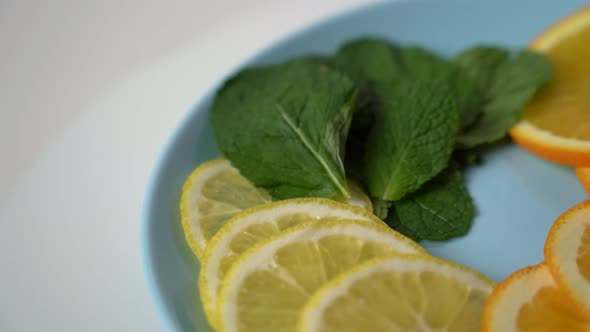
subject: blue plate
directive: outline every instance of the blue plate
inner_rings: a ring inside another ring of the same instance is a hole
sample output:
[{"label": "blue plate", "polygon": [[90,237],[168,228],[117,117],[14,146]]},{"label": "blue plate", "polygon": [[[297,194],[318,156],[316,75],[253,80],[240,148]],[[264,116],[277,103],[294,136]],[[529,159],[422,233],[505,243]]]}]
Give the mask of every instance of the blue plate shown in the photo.
[{"label": "blue plate", "polygon": [[[483,166],[470,168],[466,175],[470,192],[475,200],[478,214],[468,236],[446,242],[424,244],[431,253],[475,268],[496,281],[500,281],[516,269],[543,261],[542,248],[550,225],[559,214],[584,199],[585,195],[570,169],[540,160],[513,145],[509,145],[486,155]],[[425,45],[445,55],[452,55],[465,47],[480,43],[490,43],[513,47],[522,47],[536,35],[558,19],[586,4],[586,0],[556,1],[516,1],[508,0],[479,2],[466,0],[382,3],[370,6],[329,19],[291,36],[262,52],[246,63],[267,64],[307,54],[332,54],[344,40],[369,35],[384,37],[394,41]],[[180,225],[178,206],[182,183],[191,170],[204,161],[218,156],[213,139],[207,112],[214,89],[209,97],[199,101],[173,134],[157,163],[147,191],[143,213],[142,228],[143,256],[148,282],[159,313],[168,331],[211,331],[202,310],[197,287],[198,263],[185,242]]]}]

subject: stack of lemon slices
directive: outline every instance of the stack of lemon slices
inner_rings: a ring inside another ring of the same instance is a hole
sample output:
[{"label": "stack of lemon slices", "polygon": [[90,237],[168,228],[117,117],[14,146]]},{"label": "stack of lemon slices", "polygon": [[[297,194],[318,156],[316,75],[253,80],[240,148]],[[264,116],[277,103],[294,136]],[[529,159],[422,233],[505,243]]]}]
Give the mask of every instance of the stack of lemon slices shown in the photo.
[{"label": "stack of lemon slices", "polygon": [[181,201],[182,224],[187,240],[201,264],[199,286],[202,303],[210,323],[217,331],[390,331],[417,330],[479,331],[484,304],[495,284],[477,272],[457,264],[430,256],[415,242],[390,228],[372,213],[370,201],[359,187],[349,183],[352,193],[351,201],[341,202],[318,198],[302,198],[273,202],[267,193],[255,187],[223,158],[202,164],[188,178],[184,186]]}]

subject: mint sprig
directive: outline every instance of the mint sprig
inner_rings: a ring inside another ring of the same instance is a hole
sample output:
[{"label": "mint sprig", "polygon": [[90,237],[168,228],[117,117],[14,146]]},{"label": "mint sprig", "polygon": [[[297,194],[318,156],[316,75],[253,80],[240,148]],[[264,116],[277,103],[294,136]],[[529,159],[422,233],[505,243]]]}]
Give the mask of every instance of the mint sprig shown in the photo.
[{"label": "mint sprig", "polygon": [[211,111],[211,119],[219,149],[244,176],[279,199],[298,197],[347,197],[346,177],[351,177],[364,186],[375,202],[375,213],[384,218],[396,229],[418,240],[443,240],[466,234],[476,211],[460,170],[451,160],[453,153],[460,163],[467,166],[479,162],[489,144],[500,142],[510,128],[519,118],[525,105],[552,76],[551,64],[544,56],[528,51],[513,52],[498,47],[480,46],[467,49],[451,59],[446,59],[425,48],[395,44],[379,38],[364,38],[351,41],[342,46],[333,57],[308,57],[273,66],[246,69],[225,83],[216,96]]}]

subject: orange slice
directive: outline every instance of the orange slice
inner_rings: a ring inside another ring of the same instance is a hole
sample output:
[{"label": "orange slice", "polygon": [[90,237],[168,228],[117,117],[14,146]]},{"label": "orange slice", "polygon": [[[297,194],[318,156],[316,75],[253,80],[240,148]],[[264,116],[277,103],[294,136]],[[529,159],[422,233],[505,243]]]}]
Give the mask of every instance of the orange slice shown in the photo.
[{"label": "orange slice", "polygon": [[521,332],[558,331],[581,332],[590,330],[590,318],[582,314],[555,282],[548,267],[543,263],[538,265],[527,267],[516,272],[497,286],[489,297],[484,310],[482,325],[482,332]]},{"label": "orange slice", "polygon": [[562,164],[578,166],[590,166],[590,93],[590,17],[590,6],[571,15],[542,33],[529,45],[530,49],[544,53],[548,56],[554,67],[554,80],[537,94],[525,109],[521,120],[510,130],[510,134],[515,141],[525,149],[545,159]]},{"label": "orange slice", "polygon": [[588,168],[576,168],[576,173],[580,182],[587,193],[590,197],[590,167]]},{"label": "orange slice", "polygon": [[552,226],[545,244],[544,252],[546,261],[556,281],[571,298],[576,305],[590,316],[590,199],[573,207],[561,215]]}]

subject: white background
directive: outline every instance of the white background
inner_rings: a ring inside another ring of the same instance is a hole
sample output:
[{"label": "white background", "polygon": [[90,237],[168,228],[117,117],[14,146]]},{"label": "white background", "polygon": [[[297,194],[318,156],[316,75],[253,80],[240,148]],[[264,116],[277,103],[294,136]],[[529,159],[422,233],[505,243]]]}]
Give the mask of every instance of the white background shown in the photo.
[{"label": "white background", "polygon": [[276,1],[266,0],[169,1],[124,0],[84,1],[0,0],[0,331],[163,331],[149,296],[141,264],[139,234],[141,205],[148,177],[160,149],[183,115],[212,84],[250,55],[288,33],[331,14],[373,1],[369,0]]}]

